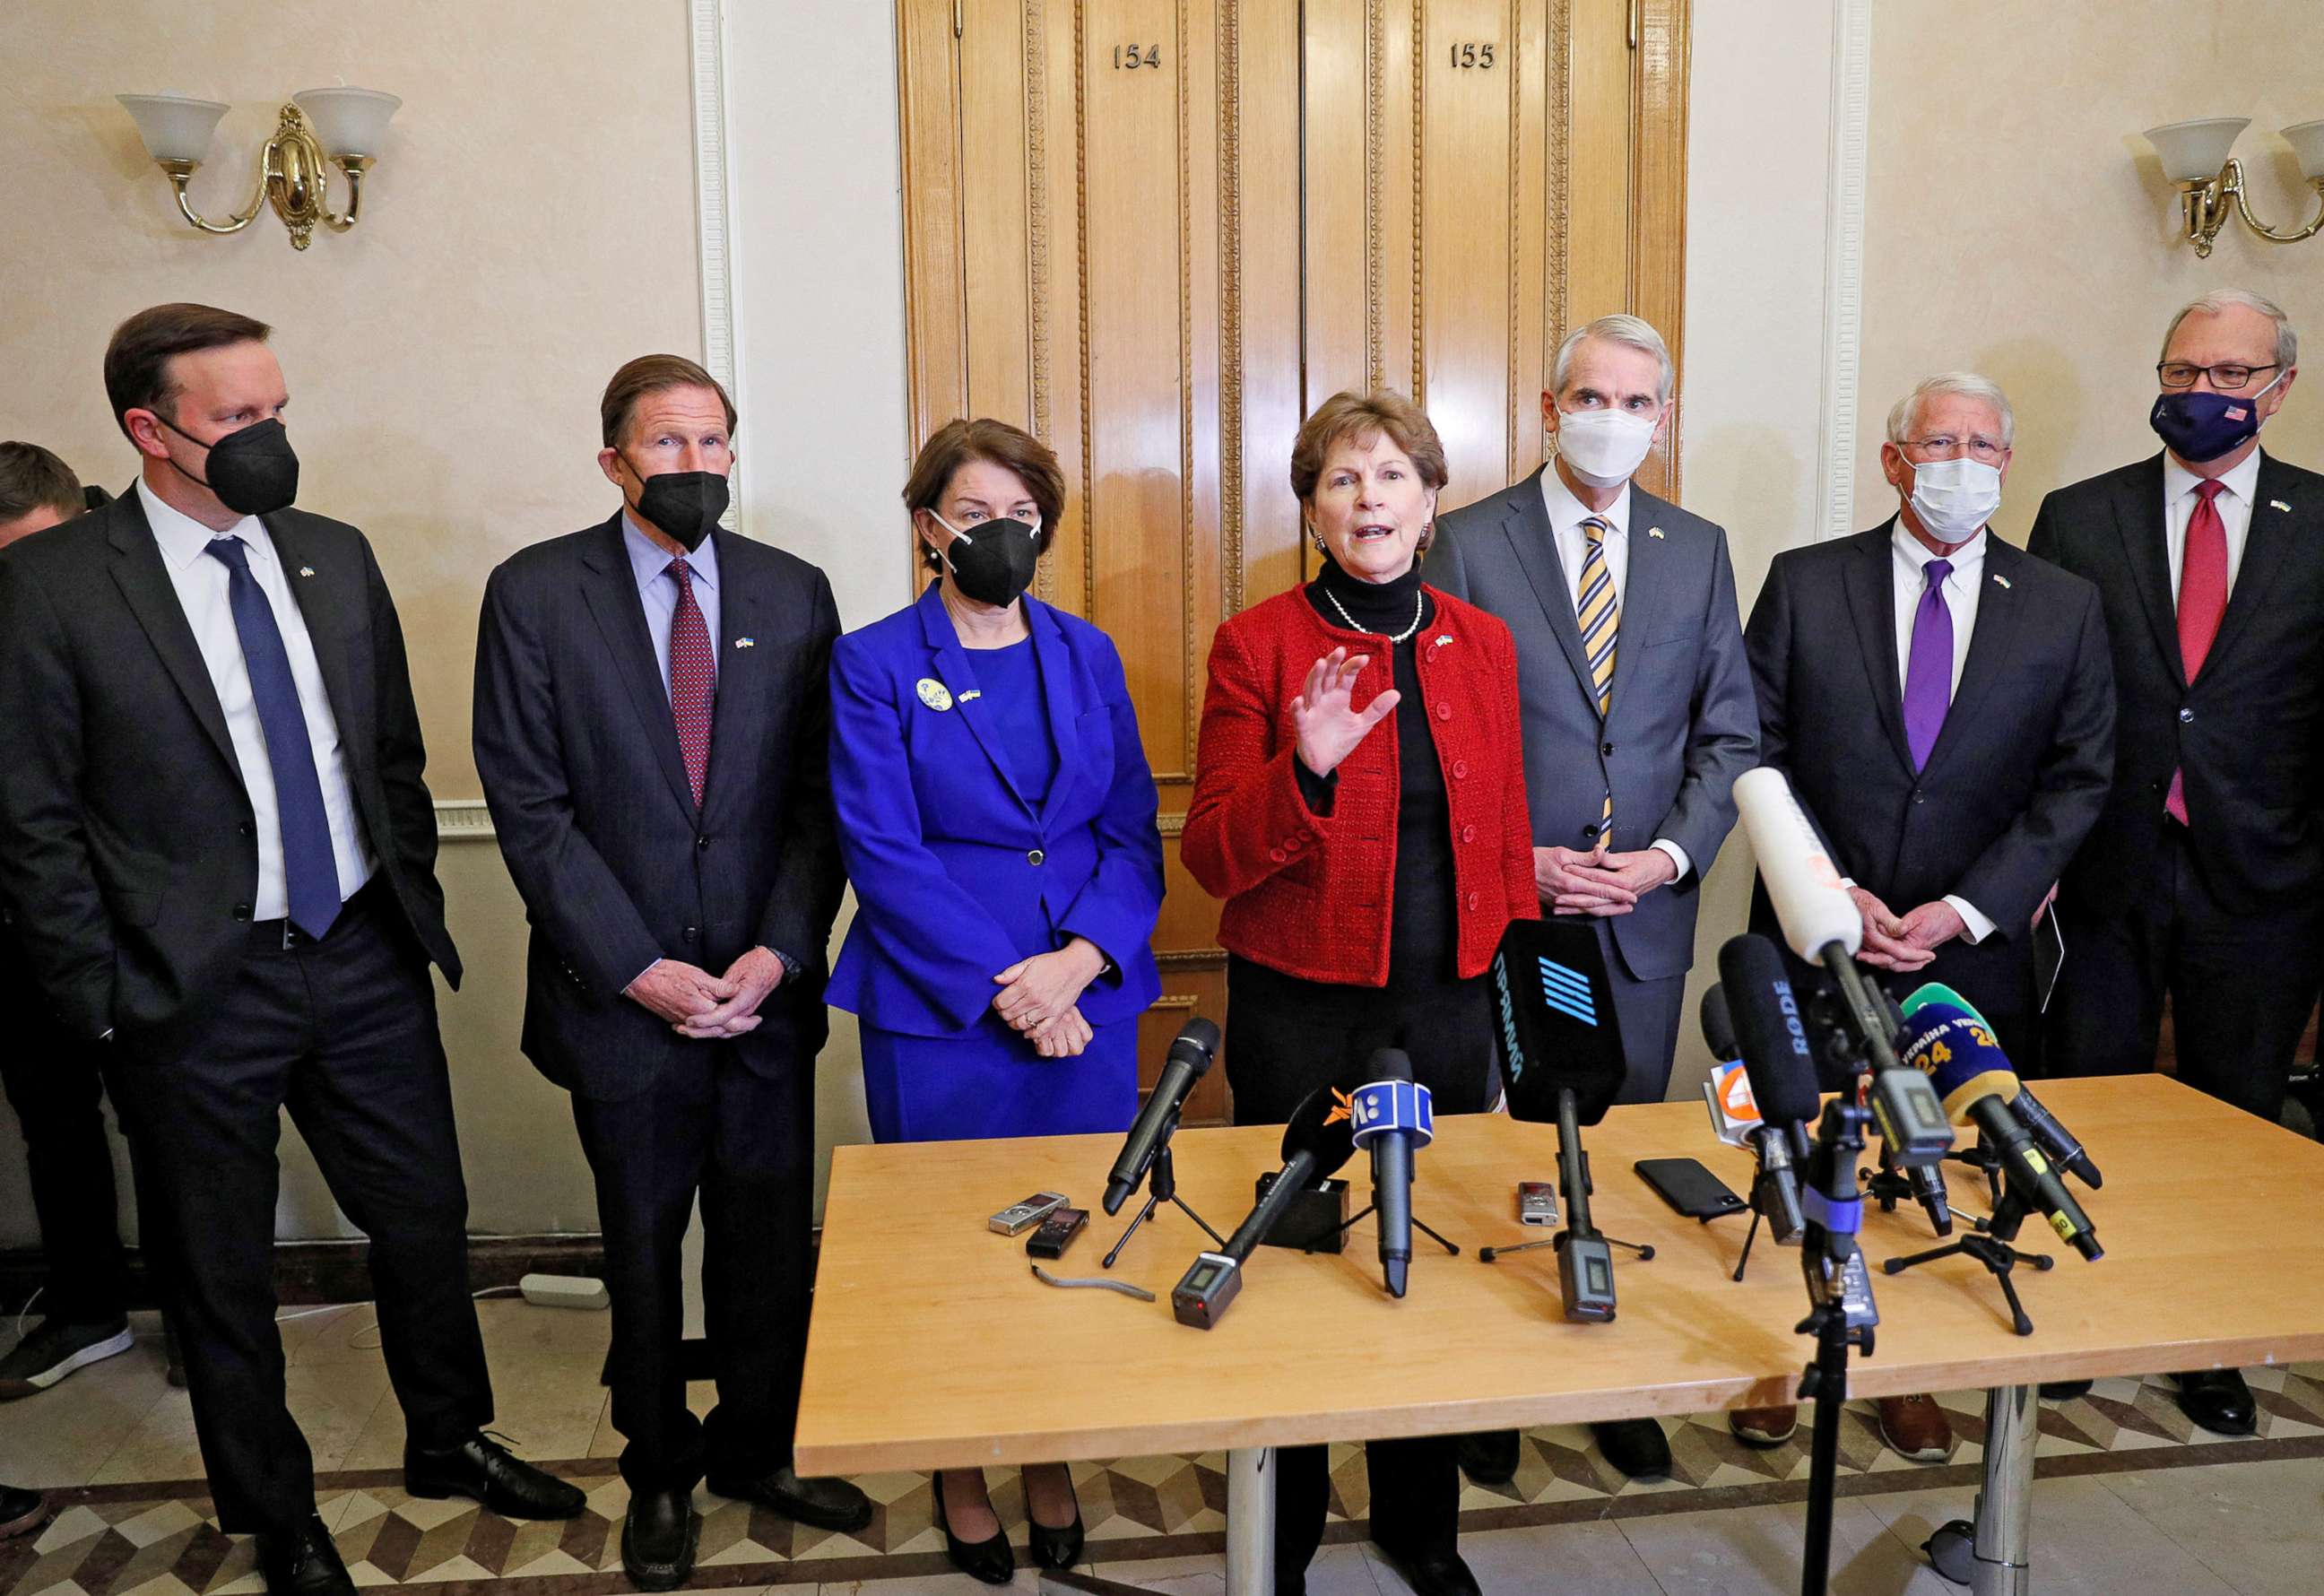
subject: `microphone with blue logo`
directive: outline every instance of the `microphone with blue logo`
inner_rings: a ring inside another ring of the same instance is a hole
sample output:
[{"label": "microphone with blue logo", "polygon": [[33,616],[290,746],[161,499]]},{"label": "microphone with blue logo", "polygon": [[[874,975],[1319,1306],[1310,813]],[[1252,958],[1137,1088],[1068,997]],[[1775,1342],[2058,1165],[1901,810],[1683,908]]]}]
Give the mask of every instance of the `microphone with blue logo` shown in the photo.
[{"label": "microphone with blue logo", "polygon": [[1352,1093],[1351,1113],[1355,1148],[1370,1150],[1379,1251],[1386,1289],[1399,1299],[1406,1296],[1413,1224],[1410,1198],[1414,1152],[1433,1140],[1433,1105],[1429,1089],[1414,1082],[1410,1057],[1401,1049],[1385,1048],[1373,1052],[1367,1071],[1376,1078]]}]

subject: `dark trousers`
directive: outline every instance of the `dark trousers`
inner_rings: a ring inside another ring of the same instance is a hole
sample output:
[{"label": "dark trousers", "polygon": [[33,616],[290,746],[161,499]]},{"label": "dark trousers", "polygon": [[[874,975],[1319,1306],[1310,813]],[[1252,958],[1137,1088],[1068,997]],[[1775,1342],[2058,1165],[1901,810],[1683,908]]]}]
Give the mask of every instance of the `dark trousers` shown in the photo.
[{"label": "dark trousers", "polygon": [[[1304,983],[1234,958],[1230,964],[1225,1059],[1236,1124],[1286,1123],[1303,1098],[1320,1084],[1361,1085],[1367,1059],[1376,1047],[1401,1047],[1413,1060],[1415,1080],[1428,1087],[1438,1113],[1477,1112],[1488,1109],[1495,1046],[1494,1017],[1485,978],[1412,995]],[[1372,1539],[1402,1554],[1418,1556],[1453,1549],[1460,1489],[1454,1436],[1426,1436],[1366,1443]],[[1277,1566],[1279,1578],[1302,1575],[1320,1543],[1331,1496],[1327,1448],[1317,1444],[1277,1451]]]},{"label": "dark trousers", "polygon": [[2057,1077],[2146,1072],[2154,1068],[2164,997],[2172,1003],[2179,1079],[2273,1122],[2279,1116],[2299,1041],[2317,997],[2319,951],[2324,951],[2324,916],[2310,898],[2267,913],[2234,913],[2221,906],[2206,883],[2181,826],[2166,823],[2151,884],[2125,913],[2101,918],[2066,902],[2061,924],[2067,951],[2048,1015],[2046,1074]]},{"label": "dark trousers", "polygon": [[1559,918],[1562,924],[1586,924],[1594,929],[1607,972],[1622,1038],[1626,1065],[1625,1082],[1617,1101],[1622,1104],[1665,1102],[1682,1021],[1686,978],[1683,973],[1645,981],[1633,976],[1615,940],[1612,919],[1570,916]]},{"label": "dark trousers", "polygon": [[[0,980],[0,1010],[6,1029],[0,1039],[0,1083],[20,1121],[25,1142],[32,1198],[42,1237],[46,1275],[40,1307],[47,1314],[73,1324],[106,1323],[120,1318],[126,1310],[129,1281],[118,1232],[116,1182],[101,1107],[103,1086],[97,1045],[66,1031],[17,963]],[[0,958],[17,959],[16,950],[0,940]]]},{"label": "dark trousers", "polygon": [[[704,1041],[688,1047],[641,1093],[610,1102],[574,1097],[575,1120],[595,1180],[613,1318],[611,1418],[626,1441],[620,1469],[633,1490],[688,1489],[704,1475],[757,1477],[788,1464],[798,1403],[807,1315],[814,1135],[813,1068],[804,1058],[770,1077],[752,1072],[728,1044]],[[706,1334],[719,1401],[705,1424],[688,1409],[681,1352],[683,1326],[681,1247],[698,1192],[705,1230],[703,1291]]]},{"label": "dark trousers", "polygon": [[285,940],[281,923],[254,927],[251,948],[232,980],[208,1000],[199,1036],[160,1056],[126,1048],[107,1060],[107,1077],[136,1159],[141,1227],[148,1256],[165,1262],[164,1300],[180,1335],[198,1438],[221,1526],[229,1532],[292,1531],[315,1510],[311,1453],[287,1407],[273,1270],[280,1112],[287,1107],[340,1208],[366,1233],[384,1361],[415,1446],[451,1445],[490,1422],[493,1399],[467,1275],[465,1190],[432,986],[423,957],[393,922],[392,899],[370,889],[348,903],[325,941]]}]

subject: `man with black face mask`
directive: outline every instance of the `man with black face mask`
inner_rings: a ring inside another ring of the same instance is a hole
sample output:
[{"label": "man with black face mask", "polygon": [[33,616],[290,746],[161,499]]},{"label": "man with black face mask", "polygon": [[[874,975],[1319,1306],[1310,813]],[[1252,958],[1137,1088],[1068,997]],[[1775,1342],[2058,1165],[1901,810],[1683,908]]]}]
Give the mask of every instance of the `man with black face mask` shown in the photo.
[{"label": "man with black face mask", "polygon": [[[2259,436],[2294,383],[2298,340],[2282,310],[2255,293],[2221,290],[2187,304],[2166,330],[2149,418],[2164,453],[2052,493],[2033,526],[2028,549],[2097,583],[2102,595],[2118,697],[2116,757],[2107,805],[2065,878],[2058,906],[2066,955],[2045,1026],[2046,1073],[2066,1076],[2143,1072],[2154,1066],[2164,994],[2172,1000],[2179,1079],[2273,1121],[2315,992],[2324,923],[2324,831],[2315,808],[2324,761],[2324,477],[2265,455]],[[2253,1433],[2254,1399],[2234,1370],[2181,1376],[2181,1404],[2193,1422],[2222,1434]]]},{"label": "man with black face mask", "polygon": [[[816,1056],[825,1037],[824,955],[843,886],[826,774],[827,662],[839,623],[828,582],[815,566],[717,527],[727,504],[735,413],[721,385],[691,359],[650,355],[617,371],[602,400],[600,467],[622,501],[605,522],[523,549],[493,573],[484,599],[475,697],[475,754],[503,852],[533,925],[522,1047],[538,1069],[572,1093],[575,1120],[595,1179],[613,1305],[612,1411],[631,1497],[622,1538],[623,1566],[641,1589],[669,1590],[692,1570],[699,1524],[689,1505],[696,1481],[825,1529],[860,1530],[872,1517],[869,1500],[845,1481],[801,1480],[789,1465],[807,1322]],[[680,1350],[680,1247],[698,1194],[705,1228],[704,1299],[719,1406],[701,1423],[688,1411]]]},{"label": "man with black face mask", "polygon": [[263,323],[206,306],[172,303],[134,315],[114,333],[104,373],[115,419],[143,458],[135,489],[66,528],[33,535],[0,553],[0,721],[10,739],[0,773],[0,884],[40,983],[69,1026],[96,1043],[137,1167],[142,1241],[180,1335],[197,1429],[222,1527],[258,1535],[260,1568],[274,1591],[352,1596],[351,1581],[316,1510],[310,1451],[287,1408],[272,1265],[279,1115],[287,1107],[342,1210],[366,1232],[385,1362],[408,1428],[403,1487],[415,1497],[469,1496],[517,1518],[570,1518],[584,1506],[580,1490],[516,1460],[484,1435],[493,1403],[469,1287],[465,1193],[429,966],[456,983],[461,967],[446,929],[422,741],[397,614],[366,540],[352,527],[290,507],[300,474],[281,421],[288,394]]}]

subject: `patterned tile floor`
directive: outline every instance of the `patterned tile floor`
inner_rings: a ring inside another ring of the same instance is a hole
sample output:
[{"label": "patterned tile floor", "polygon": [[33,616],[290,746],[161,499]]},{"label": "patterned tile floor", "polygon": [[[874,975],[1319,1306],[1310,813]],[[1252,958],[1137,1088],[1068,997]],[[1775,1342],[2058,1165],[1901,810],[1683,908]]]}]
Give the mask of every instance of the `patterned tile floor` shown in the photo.
[{"label": "patterned tile floor", "polygon": [[[516,1524],[466,1503],[408,1499],[394,1468],[346,1469],[320,1475],[319,1507],[359,1586],[424,1585],[444,1596],[586,1596],[628,1589],[619,1569],[619,1534],[627,1496],[609,1457],[593,1455],[554,1465],[589,1490],[589,1510],[570,1523]],[[53,1490],[59,1516],[39,1536],[0,1548],[0,1596],[228,1596],[262,1590],[249,1541],[218,1532],[198,1480],[82,1485]],[[1719,1414],[1667,1422],[1675,1466],[1668,1481],[1630,1482],[1609,1468],[1581,1427],[1529,1432],[1517,1478],[1504,1488],[1466,1487],[1463,1533],[1771,1508],[1803,1500],[1809,1467],[1808,1427],[1783,1448],[1756,1452],[1731,1440]],[[2040,1458],[2045,1479],[2324,1457],[2324,1363],[2250,1372],[2260,1409],[2259,1435],[2233,1441],[2195,1430],[2179,1412],[2164,1378],[2101,1380],[2086,1398],[2044,1406]],[[861,1479],[879,1507],[872,1526],[853,1536],[806,1528],[763,1509],[703,1492],[698,1587],[844,1586],[872,1580],[923,1579],[948,1573],[925,1474],[897,1473]],[[1093,1565],[1128,1582],[1218,1551],[1224,1524],[1223,1456],[1130,1458],[1074,1465]],[[1892,1493],[1954,1491],[1975,1483],[1982,1428],[1978,1394],[1943,1396],[1959,1443],[1946,1464],[1911,1464],[1881,1447],[1868,1407],[1849,1408],[1840,1442],[1843,1496],[1888,1500]],[[1368,1504],[1360,1449],[1333,1447],[1334,1518],[1327,1542],[1360,1541]],[[1021,1545],[1024,1506],[1013,1474],[993,1473],[994,1503]]]}]

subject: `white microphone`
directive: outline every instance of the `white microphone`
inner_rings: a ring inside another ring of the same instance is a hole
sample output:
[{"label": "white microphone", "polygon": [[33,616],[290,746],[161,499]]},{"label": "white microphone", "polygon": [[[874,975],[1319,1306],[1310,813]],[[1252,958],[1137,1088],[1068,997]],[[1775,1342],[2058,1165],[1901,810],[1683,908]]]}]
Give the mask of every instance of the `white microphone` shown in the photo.
[{"label": "white microphone", "polygon": [[1862,918],[1782,770],[1764,766],[1743,773],[1733,782],[1733,795],[1767,892],[1788,944],[1794,954],[1810,964],[1823,964],[1827,948],[1835,942],[1851,957],[1861,948]]}]

